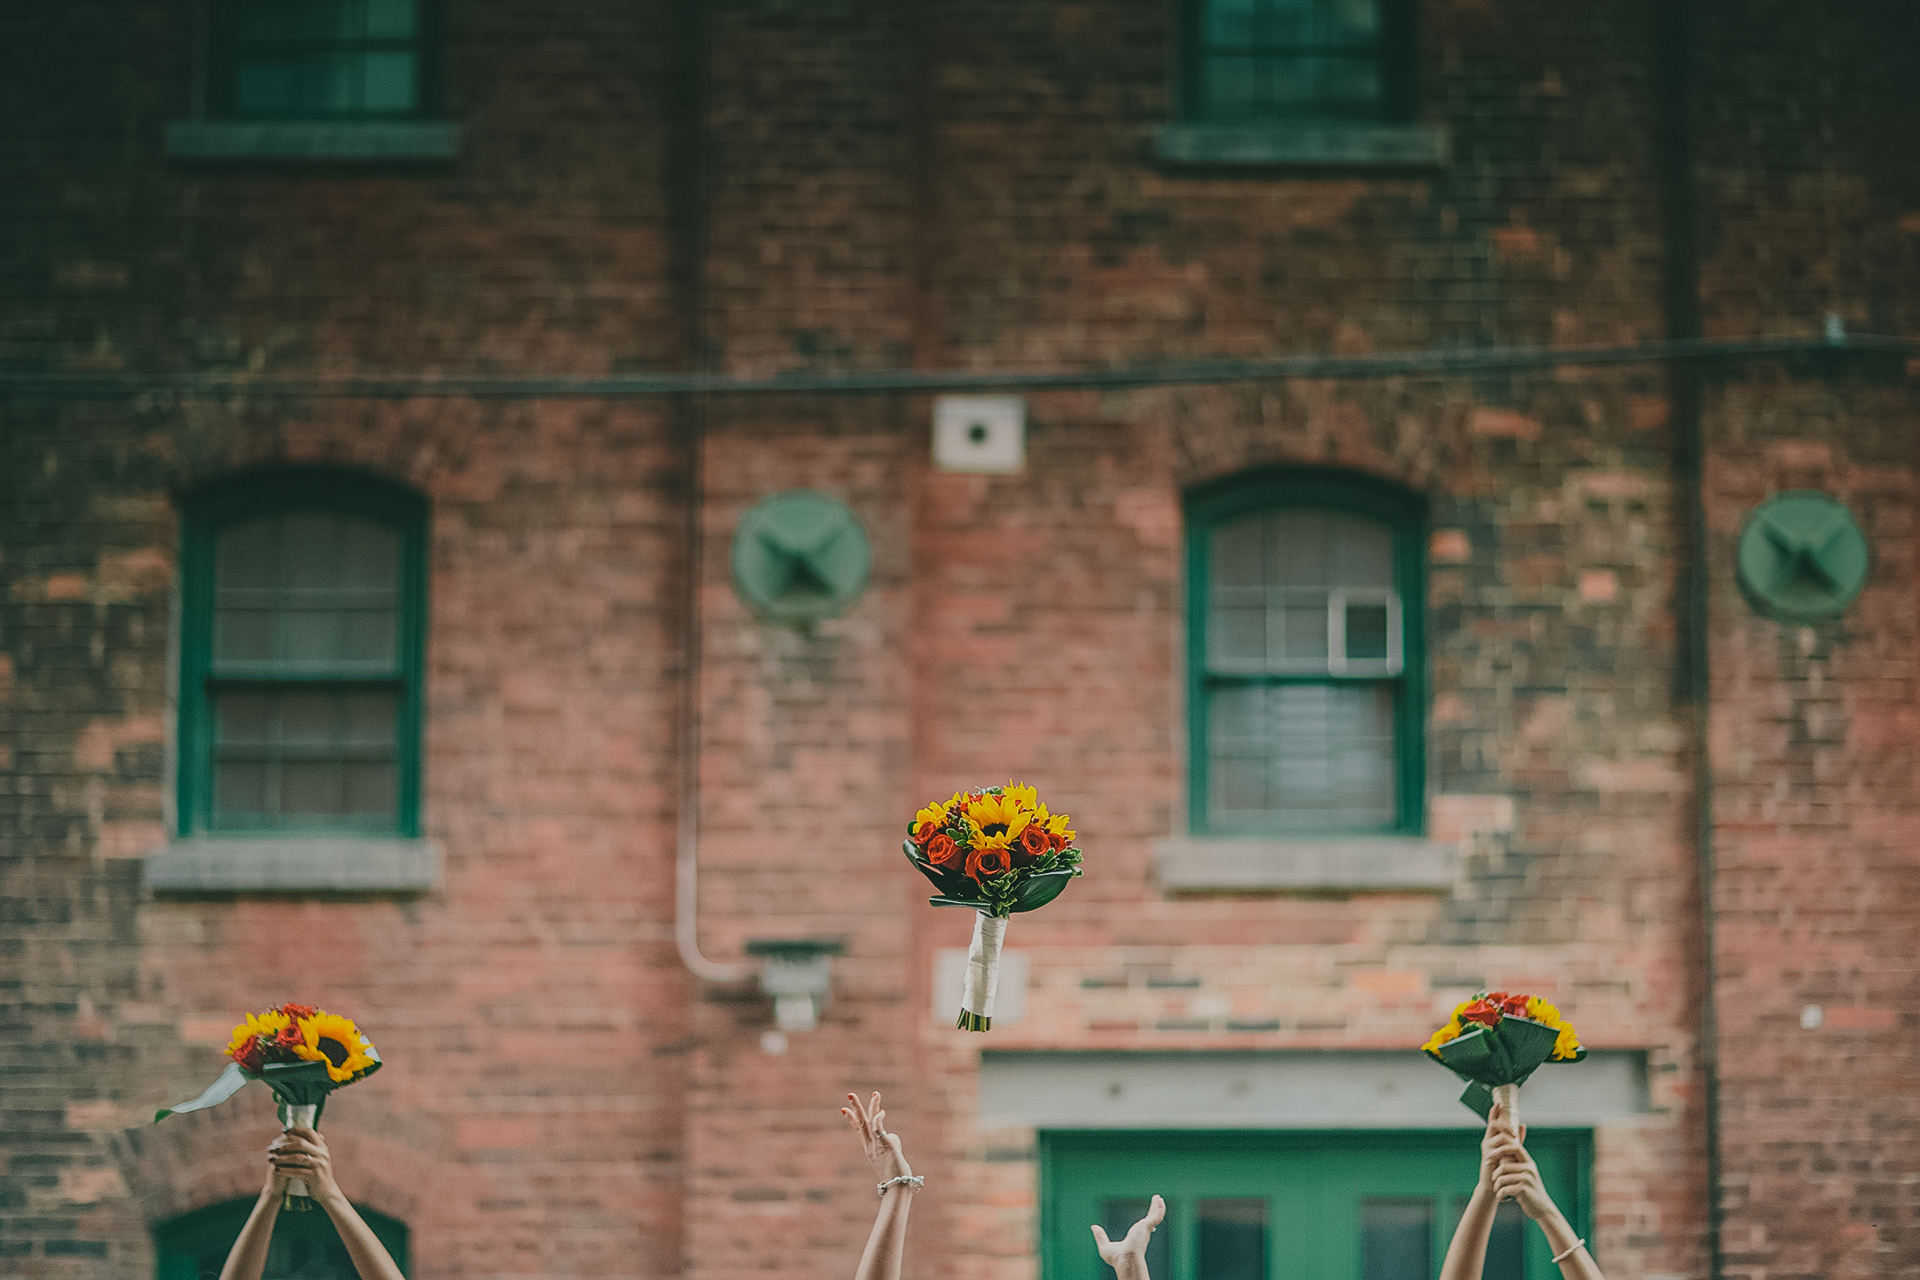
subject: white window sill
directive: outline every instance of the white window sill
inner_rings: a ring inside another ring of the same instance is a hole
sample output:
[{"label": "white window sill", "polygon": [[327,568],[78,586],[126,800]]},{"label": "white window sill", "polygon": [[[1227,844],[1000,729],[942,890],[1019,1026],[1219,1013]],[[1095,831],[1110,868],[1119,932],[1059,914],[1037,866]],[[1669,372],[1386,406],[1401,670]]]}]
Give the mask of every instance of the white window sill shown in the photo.
[{"label": "white window sill", "polygon": [[159,894],[258,892],[385,893],[417,893],[434,889],[440,882],[442,851],[438,842],[419,839],[341,836],[201,837],[173,841],[145,857],[145,884]]},{"label": "white window sill", "polygon": [[1450,137],[1445,127],[1416,124],[1376,124],[1360,122],[1299,121],[1252,124],[1176,124],[1160,127],[1154,138],[1155,156],[1169,165],[1207,167],[1356,168],[1442,168],[1450,162]]},{"label": "white window sill", "polygon": [[1455,886],[1458,846],[1417,837],[1381,836],[1377,837],[1265,838],[1179,837],[1156,842],[1155,850],[1160,888],[1169,892],[1266,891],[1274,892],[1447,891]]},{"label": "white window sill", "polygon": [[166,153],[175,158],[206,160],[344,160],[349,161],[448,160],[458,155],[462,130],[456,122],[428,120],[382,121],[274,121],[192,120],[168,124],[165,141]]}]

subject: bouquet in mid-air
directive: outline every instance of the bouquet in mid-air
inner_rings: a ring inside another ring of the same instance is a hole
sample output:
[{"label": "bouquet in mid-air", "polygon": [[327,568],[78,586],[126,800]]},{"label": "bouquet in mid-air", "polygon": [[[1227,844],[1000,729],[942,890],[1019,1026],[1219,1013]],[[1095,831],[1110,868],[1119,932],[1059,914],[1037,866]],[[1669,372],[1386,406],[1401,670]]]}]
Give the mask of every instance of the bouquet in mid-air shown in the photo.
[{"label": "bouquet in mid-air", "polygon": [[[371,1075],[383,1065],[376,1050],[352,1019],[308,1005],[289,1003],[250,1015],[234,1028],[226,1052],[232,1062],[197,1099],[156,1111],[155,1122],[174,1114],[200,1110],[225,1101],[254,1079],[265,1083],[275,1096],[282,1125],[316,1127],[329,1093]],[[285,1206],[295,1209],[312,1208],[304,1180],[294,1179],[289,1185]]]},{"label": "bouquet in mid-air", "polygon": [[1067,815],[1052,813],[1030,785],[1011,783],[956,793],[948,800],[927,805],[913,816],[903,848],[907,856],[938,890],[931,905],[971,907],[977,912],[957,1025],[962,1030],[985,1031],[990,1027],[1002,943],[1009,914],[1033,910],[1053,900],[1080,871],[1081,854]]},{"label": "bouquet in mid-air", "polygon": [[1519,1124],[1518,1089],[1542,1064],[1576,1062],[1587,1056],[1572,1025],[1563,1019],[1555,1005],[1539,997],[1501,992],[1484,992],[1457,1006],[1449,1020],[1422,1047],[1424,1052],[1468,1083],[1460,1100],[1486,1120],[1496,1099],[1502,1103],[1505,1123],[1517,1129]]}]

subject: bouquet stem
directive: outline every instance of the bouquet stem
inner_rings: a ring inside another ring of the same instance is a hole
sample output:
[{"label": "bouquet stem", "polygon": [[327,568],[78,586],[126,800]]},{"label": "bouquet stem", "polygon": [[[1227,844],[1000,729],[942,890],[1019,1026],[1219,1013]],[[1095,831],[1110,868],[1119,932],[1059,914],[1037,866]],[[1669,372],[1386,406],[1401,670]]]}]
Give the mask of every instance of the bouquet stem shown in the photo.
[{"label": "bouquet stem", "polygon": [[[308,1186],[304,1179],[296,1177],[289,1180],[283,1202],[283,1209],[298,1212],[306,1212],[314,1207]],[[285,1127],[314,1127],[317,1122],[317,1106],[287,1104]]]},{"label": "bouquet stem", "polygon": [[1494,1086],[1492,1091],[1494,1099],[1503,1109],[1503,1125],[1517,1136],[1520,1129],[1520,1114],[1518,1102],[1520,1085],[1516,1084]]},{"label": "bouquet stem", "polygon": [[983,1032],[989,1029],[999,974],[999,962],[1008,918],[978,911],[969,951],[962,996],[962,1008],[956,1025],[960,1030]]}]

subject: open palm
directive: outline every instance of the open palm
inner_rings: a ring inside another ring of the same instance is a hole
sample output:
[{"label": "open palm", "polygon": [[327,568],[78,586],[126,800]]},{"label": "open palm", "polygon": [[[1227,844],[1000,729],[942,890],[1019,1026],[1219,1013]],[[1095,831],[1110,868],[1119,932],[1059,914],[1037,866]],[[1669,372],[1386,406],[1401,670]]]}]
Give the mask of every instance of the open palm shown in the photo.
[{"label": "open palm", "polygon": [[1125,1236],[1119,1241],[1111,1240],[1102,1226],[1096,1223],[1091,1228],[1102,1260],[1109,1264],[1123,1280],[1128,1276],[1127,1267],[1138,1264],[1140,1275],[1145,1276],[1145,1256],[1153,1230],[1164,1220],[1166,1209],[1162,1197],[1156,1194],[1152,1197],[1147,1214],[1133,1224]]}]

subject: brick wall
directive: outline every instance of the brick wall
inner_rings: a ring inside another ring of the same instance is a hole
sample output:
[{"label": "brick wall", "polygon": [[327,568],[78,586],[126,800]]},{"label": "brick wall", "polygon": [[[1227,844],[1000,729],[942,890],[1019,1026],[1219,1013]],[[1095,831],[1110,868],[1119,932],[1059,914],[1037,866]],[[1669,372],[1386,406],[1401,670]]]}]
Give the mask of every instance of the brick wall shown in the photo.
[{"label": "brick wall", "polygon": [[[964,915],[933,910],[893,850],[898,815],[951,787],[1025,776],[1079,819],[1091,874],[1011,937],[1033,969],[1028,1018],[990,1037],[1003,1048],[1404,1048],[1481,983],[1550,991],[1594,1044],[1648,1052],[1652,1111],[1597,1135],[1595,1246],[1616,1278],[1706,1274],[1691,714],[1679,701],[1685,511],[1661,369],[1033,394],[1024,474],[957,477],[929,467],[924,396],[713,397],[701,406],[702,945],[727,958],[748,938],[844,938],[824,1026],[769,1055],[763,997],[690,979],[672,943],[688,407],[661,400],[56,400],[0,386],[0,1149],[0,1258],[20,1275],[132,1277],[150,1272],[153,1223],[250,1191],[271,1120],[263,1097],[148,1128],[144,1116],[210,1077],[235,1009],[308,996],[365,1014],[391,1066],[342,1100],[327,1123],[356,1197],[410,1224],[418,1276],[846,1275],[870,1221],[869,1179],[833,1108],[846,1089],[881,1088],[930,1189],[917,1210],[909,1269],[956,1280],[1027,1280],[1036,1273],[1033,1134],[980,1128],[974,1104],[979,1043],[931,1016],[934,953],[965,944]],[[18,145],[0,148],[0,367],[597,374],[684,366],[696,329],[718,370],[1043,367],[1483,343],[1603,345],[1664,336],[1652,14],[1646,5],[1429,0],[1421,6],[1421,116],[1451,129],[1455,160],[1438,173],[1246,174],[1168,170],[1148,161],[1147,132],[1169,113],[1172,9],[1158,0],[883,7],[739,0],[709,7],[704,153],[681,137],[689,9],[486,1],[448,13],[448,109],[467,129],[458,161],[415,169],[187,166],[161,154],[162,125],[186,113],[193,73],[191,6],[126,2],[47,7],[2,19],[0,97]],[[1904,370],[1823,364],[1715,369],[1706,394],[1728,1275],[1903,1275],[1920,1252],[1912,1174],[1915,868],[1912,828],[1914,405]],[[176,496],[198,482],[269,460],[349,464],[414,485],[432,504],[424,824],[447,853],[444,885],[420,899],[153,899],[138,864],[167,834]],[[1429,830],[1463,845],[1459,883],[1442,894],[1169,897],[1153,882],[1153,843],[1180,830],[1185,801],[1181,495],[1189,486],[1273,462],[1360,469],[1429,501]],[[1890,2],[1831,12],[1783,0],[1751,14],[1701,6],[1692,61],[1703,306],[1710,334],[1913,329],[1920,197]],[[744,508],[795,485],[848,501],[874,537],[874,582],[852,614],[804,633],[757,623],[730,590],[726,544]],[[1874,545],[1874,581],[1843,621],[1801,630],[1752,617],[1726,569],[1740,516],[1770,490],[1798,485],[1847,499]],[[697,291],[671,255],[704,242]]]}]

